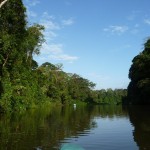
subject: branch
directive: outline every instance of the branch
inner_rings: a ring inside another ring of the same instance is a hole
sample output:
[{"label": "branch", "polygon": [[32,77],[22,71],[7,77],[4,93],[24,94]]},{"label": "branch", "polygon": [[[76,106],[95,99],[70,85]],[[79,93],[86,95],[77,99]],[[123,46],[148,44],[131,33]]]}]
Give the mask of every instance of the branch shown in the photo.
[{"label": "branch", "polygon": [[1,8],[7,1],[8,0],[3,0],[5,1],[1,2],[0,7]]},{"label": "branch", "polygon": [[8,60],[10,52],[9,54],[8,52],[6,59],[5,58],[4,62],[2,66],[4,67],[6,64]]}]

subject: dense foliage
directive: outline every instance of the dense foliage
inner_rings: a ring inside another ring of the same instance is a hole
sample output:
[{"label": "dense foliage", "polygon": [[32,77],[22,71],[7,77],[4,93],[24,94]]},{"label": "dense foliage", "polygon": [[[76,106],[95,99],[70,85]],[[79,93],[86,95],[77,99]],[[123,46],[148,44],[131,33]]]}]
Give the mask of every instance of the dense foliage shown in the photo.
[{"label": "dense foliage", "polygon": [[117,89],[113,90],[110,88],[106,90],[105,89],[97,90],[92,92],[92,102],[96,103],[97,104],[116,104],[114,105],[118,104],[117,105],[122,103],[126,98],[127,94],[127,90],[125,89]]},{"label": "dense foliage", "polygon": [[135,57],[134,58],[132,61],[133,62],[129,71],[129,77],[131,80],[131,81],[128,87],[128,95],[129,103],[136,104],[150,104],[150,39],[148,39],[144,45],[144,49],[140,54]]},{"label": "dense foliage", "polygon": [[60,64],[55,65],[48,62],[46,62],[39,67],[37,63],[33,58],[33,54],[40,54],[40,48],[44,40],[42,32],[45,28],[43,26],[36,24],[31,26],[27,26],[26,15],[26,9],[23,4],[21,0],[8,0],[0,9],[0,111],[25,110],[29,108],[34,107],[40,104],[54,102],[60,104],[67,104],[81,101],[82,102],[89,102],[110,104],[116,104],[121,101],[122,93],[123,91],[118,90],[112,91],[113,90],[102,91],[94,91],[95,84],[84,78],[76,74],[65,73],[62,69],[62,65]]}]

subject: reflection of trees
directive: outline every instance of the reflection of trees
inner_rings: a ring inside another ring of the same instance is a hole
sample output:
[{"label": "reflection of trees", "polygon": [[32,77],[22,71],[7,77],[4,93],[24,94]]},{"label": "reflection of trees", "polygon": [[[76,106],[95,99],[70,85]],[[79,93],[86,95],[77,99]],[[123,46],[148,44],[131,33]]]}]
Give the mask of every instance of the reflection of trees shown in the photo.
[{"label": "reflection of trees", "polygon": [[95,127],[95,124],[91,118],[90,112],[87,113],[87,109],[83,107],[79,108],[78,106],[76,110],[75,110],[71,107],[57,107],[57,108],[33,110],[23,115],[17,115],[17,114],[0,118],[0,149],[4,150],[7,149],[15,150],[28,149],[33,149],[33,147],[40,146],[45,150],[46,149],[52,149],[52,147],[57,145],[58,144],[60,140],[62,140],[66,137],[76,136],[80,133],[84,133],[84,130],[89,130],[94,127]]},{"label": "reflection of trees", "polygon": [[92,106],[93,108],[93,112],[92,110],[93,116],[102,117],[102,118],[106,117],[111,118],[115,117],[119,117],[123,116],[124,117],[128,117],[128,113],[126,109],[125,109],[120,105],[103,105],[99,106]]},{"label": "reflection of trees", "polygon": [[50,111],[46,109],[39,109],[38,111],[34,110],[32,110],[28,112],[25,113],[27,114],[17,114],[17,113],[9,115],[10,116],[4,116],[1,118],[0,119],[0,150],[7,150],[5,149],[14,150],[24,150],[33,149],[34,146],[38,144],[38,145],[42,144],[42,136],[43,138],[42,128],[46,128],[45,120],[45,116],[50,113]]},{"label": "reflection of trees", "polygon": [[134,127],[135,128],[133,132],[134,139],[137,144],[139,147],[139,149],[144,150],[144,149],[146,150],[150,149],[150,119],[149,115],[150,117],[150,112],[149,107],[143,107],[145,106],[141,107],[143,106],[139,107],[138,106],[134,107],[130,107],[129,109],[129,112],[130,120]]},{"label": "reflection of trees", "polygon": [[87,135],[91,128],[96,128],[96,123],[94,117],[108,117],[112,118],[116,116],[127,116],[127,112],[123,111],[121,106],[81,106],[77,106],[75,110],[71,107],[62,107],[43,109],[33,110],[25,114],[20,115],[16,114],[0,118],[0,149],[5,150],[5,149],[18,150],[34,149],[32,148],[35,147],[41,146],[43,150],[51,149],[55,146],[59,147],[58,143],[64,139],[64,138],[77,137],[80,135]]}]

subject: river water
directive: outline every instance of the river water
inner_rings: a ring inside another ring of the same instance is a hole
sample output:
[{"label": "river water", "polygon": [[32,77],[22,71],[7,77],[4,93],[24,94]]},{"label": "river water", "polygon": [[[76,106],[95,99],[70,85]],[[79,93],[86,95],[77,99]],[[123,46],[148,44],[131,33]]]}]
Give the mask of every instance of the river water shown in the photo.
[{"label": "river water", "polygon": [[150,110],[148,107],[140,106],[133,107],[111,106],[78,106],[74,107],[74,106],[63,107],[41,108],[33,110],[28,111],[24,113],[14,113],[10,115],[0,115],[0,150],[64,150],[76,150],[72,148],[75,147],[79,150],[144,150],[150,150]]}]

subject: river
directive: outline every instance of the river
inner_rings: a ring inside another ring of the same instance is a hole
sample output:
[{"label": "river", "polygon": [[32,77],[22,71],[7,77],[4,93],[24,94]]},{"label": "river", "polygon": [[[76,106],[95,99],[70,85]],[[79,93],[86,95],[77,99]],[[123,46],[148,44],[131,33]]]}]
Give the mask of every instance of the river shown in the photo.
[{"label": "river", "polygon": [[0,150],[61,150],[59,149],[66,150],[70,146],[69,150],[76,150],[72,148],[75,147],[84,150],[145,150],[150,150],[150,110],[148,107],[140,106],[132,106],[128,107],[116,106],[78,106],[74,107],[75,106],[62,107],[42,108],[30,110],[24,113],[15,113],[7,115],[0,115]]}]

